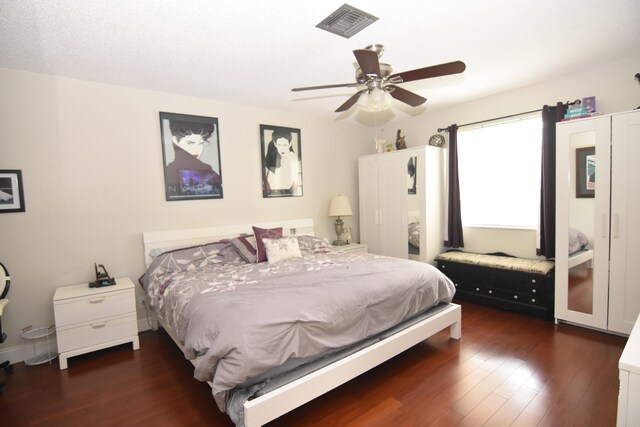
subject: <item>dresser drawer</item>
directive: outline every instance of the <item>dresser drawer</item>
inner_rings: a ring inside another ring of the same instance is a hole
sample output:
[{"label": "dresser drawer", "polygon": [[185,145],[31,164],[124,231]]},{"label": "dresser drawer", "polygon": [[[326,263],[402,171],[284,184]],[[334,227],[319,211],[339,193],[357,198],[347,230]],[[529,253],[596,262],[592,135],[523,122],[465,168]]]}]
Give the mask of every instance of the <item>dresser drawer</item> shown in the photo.
[{"label": "dresser drawer", "polygon": [[71,351],[137,335],[137,322],[135,313],[106,319],[91,321],[76,325],[56,328],[58,348],[59,353]]},{"label": "dresser drawer", "polygon": [[69,325],[77,324],[93,320],[116,316],[131,313],[135,313],[135,299],[133,289],[113,292],[105,292],[98,294],[57,301],[54,304],[55,322],[58,327]]}]

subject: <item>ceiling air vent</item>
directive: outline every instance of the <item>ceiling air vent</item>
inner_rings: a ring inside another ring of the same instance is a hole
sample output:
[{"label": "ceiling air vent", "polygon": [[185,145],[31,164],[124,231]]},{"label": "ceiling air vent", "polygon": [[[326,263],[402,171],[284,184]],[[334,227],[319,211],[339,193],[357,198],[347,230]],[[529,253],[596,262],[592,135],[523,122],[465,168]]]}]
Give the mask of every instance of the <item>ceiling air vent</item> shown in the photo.
[{"label": "ceiling air vent", "polygon": [[338,9],[322,21],[316,27],[338,35],[343,37],[348,38],[356,34],[374,22],[378,20],[378,18],[347,4],[345,4]]}]

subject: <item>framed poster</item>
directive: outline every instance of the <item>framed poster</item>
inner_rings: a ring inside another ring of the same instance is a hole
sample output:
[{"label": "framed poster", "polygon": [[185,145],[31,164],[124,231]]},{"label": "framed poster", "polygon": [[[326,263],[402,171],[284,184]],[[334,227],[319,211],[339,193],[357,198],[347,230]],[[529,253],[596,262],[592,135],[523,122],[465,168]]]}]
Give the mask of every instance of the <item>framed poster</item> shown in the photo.
[{"label": "framed poster", "polygon": [[416,187],[417,187],[416,183],[417,179],[416,180],[417,168],[417,155],[409,158],[407,166],[407,184],[408,194],[412,195],[416,195]]},{"label": "framed poster", "polygon": [[219,143],[218,122],[217,118],[160,112],[160,117],[166,201],[205,199],[218,199],[223,198],[222,176]]},{"label": "framed poster", "polygon": [[298,129],[260,124],[260,131],[262,170],[262,185],[264,198],[279,197],[299,197],[303,196],[302,173],[301,131]]},{"label": "framed poster", "polygon": [[596,169],[595,148],[593,145],[592,147],[576,148],[576,198],[593,198],[595,194],[596,183],[595,178]]},{"label": "framed poster", "polygon": [[0,213],[25,212],[25,208],[24,193],[21,170],[0,170]]}]

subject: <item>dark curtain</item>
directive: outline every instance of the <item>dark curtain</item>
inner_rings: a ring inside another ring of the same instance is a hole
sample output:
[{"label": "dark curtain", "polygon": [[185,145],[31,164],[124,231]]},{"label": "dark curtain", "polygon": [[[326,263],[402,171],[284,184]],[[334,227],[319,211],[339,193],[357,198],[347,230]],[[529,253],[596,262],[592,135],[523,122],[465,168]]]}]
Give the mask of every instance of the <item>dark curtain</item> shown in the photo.
[{"label": "dark curtain", "polygon": [[538,243],[536,253],[540,256],[545,256],[547,259],[555,257],[555,227],[556,171],[556,123],[560,121],[563,117],[565,112],[565,105],[559,101],[555,107],[544,106],[542,110],[542,123],[543,121],[542,140],[541,190],[540,209],[540,221],[538,233]]},{"label": "dark curtain", "polygon": [[447,226],[444,244],[446,247],[459,248],[464,247],[462,223],[461,219],[460,194],[458,171],[457,138],[458,125],[454,124],[448,127],[449,134],[448,171],[448,211]]}]

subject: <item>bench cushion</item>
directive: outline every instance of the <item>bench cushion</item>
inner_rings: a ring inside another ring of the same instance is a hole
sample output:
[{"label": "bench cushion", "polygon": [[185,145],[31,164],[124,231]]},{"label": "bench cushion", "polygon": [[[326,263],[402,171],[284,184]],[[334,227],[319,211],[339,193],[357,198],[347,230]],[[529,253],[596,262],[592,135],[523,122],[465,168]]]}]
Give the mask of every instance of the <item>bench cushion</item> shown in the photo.
[{"label": "bench cushion", "polygon": [[538,260],[518,258],[509,256],[489,255],[457,251],[451,251],[440,254],[436,257],[436,261],[445,261],[489,267],[530,273],[544,275],[552,274],[555,264],[553,261],[545,260]]}]

